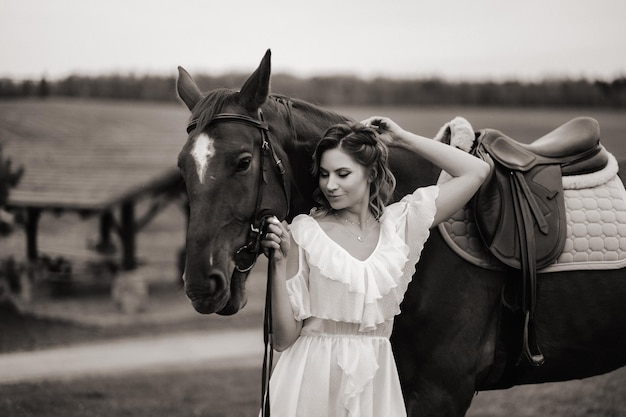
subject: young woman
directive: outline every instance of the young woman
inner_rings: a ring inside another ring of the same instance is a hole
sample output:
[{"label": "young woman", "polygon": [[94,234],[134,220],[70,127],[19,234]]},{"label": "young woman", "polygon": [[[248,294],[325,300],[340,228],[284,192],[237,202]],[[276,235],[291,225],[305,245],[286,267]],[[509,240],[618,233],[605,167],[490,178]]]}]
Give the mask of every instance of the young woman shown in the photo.
[{"label": "young woman", "polygon": [[[311,214],[297,216],[290,226],[273,218],[262,244],[265,249],[274,249],[275,277],[272,283],[274,348],[283,352],[271,377],[271,408],[273,417],[338,416],[381,417],[407,416],[389,339],[395,315],[400,313],[399,307],[411,278],[430,229],[456,212],[469,200],[487,176],[489,168],[486,163],[457,149],[405,131],[387,117],[372,117],[358,124],[342,124],[331,127],[318,144],[313,157],[313,170],[320,183],[314,195],[319,205]],[[394,190],[395,180],[387,165],[387,145],[400,146],[427,159],[454,177],[443,185],[420,188],[397,203],[384,207]]]}]

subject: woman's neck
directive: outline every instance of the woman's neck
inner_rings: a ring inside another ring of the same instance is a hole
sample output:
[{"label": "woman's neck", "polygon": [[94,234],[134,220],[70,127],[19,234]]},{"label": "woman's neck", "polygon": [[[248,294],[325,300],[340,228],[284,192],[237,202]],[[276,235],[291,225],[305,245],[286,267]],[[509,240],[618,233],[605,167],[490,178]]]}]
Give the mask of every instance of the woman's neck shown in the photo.
[{"label": "woman's neck", "polygon": [[374,220],[374,216],[372,214],[369,209],[363,210],[357,213],[348,209],[341,209],[343,210],[336,211],[335,214],[339,219],[345,222],[361,228],[366,226]]}]

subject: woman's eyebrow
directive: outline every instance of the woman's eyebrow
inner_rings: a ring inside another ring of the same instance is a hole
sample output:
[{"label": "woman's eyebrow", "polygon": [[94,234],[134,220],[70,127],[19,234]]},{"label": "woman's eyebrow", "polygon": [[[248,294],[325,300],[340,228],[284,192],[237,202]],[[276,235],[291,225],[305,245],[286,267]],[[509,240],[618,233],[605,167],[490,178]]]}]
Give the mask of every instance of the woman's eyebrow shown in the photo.
[{"label": "woman's eyebrow", "polygon": [[[352,169],[349,167],[339,167],[333,170],[335,172],[343,170],[347,170],[349,171]],[[320,166],[320,171],[323,171],[328,172],[330,171]]]}]

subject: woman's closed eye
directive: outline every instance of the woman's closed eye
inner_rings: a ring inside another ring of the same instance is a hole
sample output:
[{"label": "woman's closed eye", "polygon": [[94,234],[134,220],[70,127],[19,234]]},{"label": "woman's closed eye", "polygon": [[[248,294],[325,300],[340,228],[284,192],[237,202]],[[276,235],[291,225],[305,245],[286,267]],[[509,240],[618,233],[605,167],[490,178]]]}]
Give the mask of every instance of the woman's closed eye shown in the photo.
[{"label": "woman's closed eye", "polygon": [[[352,171],[345,169],[340,169],[335,171],[335,174],[339,177],[344,178],[350,175]],[[330,175],[328,171],[321,169],[320,170],[319,176],[322,178],[328,178]]]}]

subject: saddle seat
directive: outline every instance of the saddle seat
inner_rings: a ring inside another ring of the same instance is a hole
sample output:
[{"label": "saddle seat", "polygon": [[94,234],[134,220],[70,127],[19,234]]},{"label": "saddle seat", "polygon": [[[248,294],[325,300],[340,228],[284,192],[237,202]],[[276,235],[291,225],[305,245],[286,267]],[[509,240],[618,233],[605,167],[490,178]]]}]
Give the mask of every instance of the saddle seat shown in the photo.
[{"label": "saddle seat", "polygon": [[600,134],[598,122],[594,119],[587,117],[580,117],[573,119],[529,144],[522,144],[496,130],[487,129],[478,133],[478,142],[488,150],[489,155],[510,170],[526,172],[537,165],[557,164],[561,166],[561,175],[580,175],[597,171],[605,167],[609,159],[608,153],[600,144]]}]

